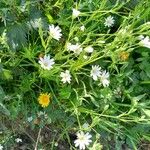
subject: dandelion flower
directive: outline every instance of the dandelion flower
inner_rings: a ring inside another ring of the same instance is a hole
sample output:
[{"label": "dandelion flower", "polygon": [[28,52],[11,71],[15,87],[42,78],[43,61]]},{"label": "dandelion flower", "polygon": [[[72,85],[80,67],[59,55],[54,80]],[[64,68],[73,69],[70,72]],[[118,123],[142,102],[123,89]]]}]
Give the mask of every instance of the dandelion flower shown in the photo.
[{"label": "dandelion flower", "polygon": [[88,46],[83,50],[88,53],[92,53],[94,49],[93,48],[92,46]]},{"label": "dandelion flower", "polygon": [[93,80],[97,80],[98,78],[99,76],[100,78],[101,73],[100,69],[101,71],[101,67],[98,66],[100,65],[94,65],[96,66],[92,66],[91,74],[90,74],[93,79]]},{"label": "dandelion flower", "polygon": [[39,104],[43,107],[47,107],[49,105],[50,101],[50,95],[46,93],[41,93],[38,99]]},{"label": "dandelion flower", "polygon": [[61,81],[64,83],[68,83],[66,82],[70,83],[71,79],[71,76],[69,70],[64,71],[66,72],[61,72],[60,77],[63,79]]},{"label": "dandelion flower", "polygon": [[126,61],[129,57],[129,52],[123,51],[122,52],[121,51],[119,55],[120,57],[121,62],[122,61]]},{"label": "dandelion flower", "polygon": [[150,39],[147,35],[144,39],[144,36],[141,40],[140,44],[145,47],[150,48]]},{"label": "dandelion flower", "polygon": [[51,37],[59,41],[59,40],[61,37],[62,36],[60,27],[58,26],[55,27],[52,23],[52,25],[49,25],[49,32]]},{"label": "dandelion flower", "polygon": [[39,60],[40,58],[39,63],[43,69],[48,70],[49,70],[53,68],[53,66],[54,62],[55,64],[54,59],[50,59],[50,55],[45,55],[44,57],[40,57]]},{"label": "dandelion flower", "polygon": [[115,21],[113,17],[111,16],[110,16],[106,18],[105,21],[104,25],[108,27],[112,27],[114,25]]},{"label": "dandelion flower", "polygon": [[73,18],[75,18],[79,16],[81,12],[76,9],[73,9],[73,13],[72,14]]},{"label": "dandelion flower", "polygon": [[100,76],[100,80],[104,87],[110,86],[108,85],[110,84],[109,77],[109,73],[105,71],[103,71]]},{"label": "dandelion flower", "polygon": [[21,143],[22,141],[22,139],[18,138],[15,139],[16,143]]},{"label": "dandelion flower", "polygon": [[79,147],[80,150],[84,149],[83,150],[87,147],[85,146],[87,146],[93,141],[89,138],[93,137],[87,132],[86,134],[82,131],[78,133],[77,134],[77,139],[73,142],[75,143],[75,147]]}]

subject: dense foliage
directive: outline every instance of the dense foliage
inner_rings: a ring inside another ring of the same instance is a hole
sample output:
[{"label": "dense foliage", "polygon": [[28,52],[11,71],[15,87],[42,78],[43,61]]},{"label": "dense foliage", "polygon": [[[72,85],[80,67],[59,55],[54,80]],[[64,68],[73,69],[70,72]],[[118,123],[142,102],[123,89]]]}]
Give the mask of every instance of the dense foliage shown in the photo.
[{"label": "dense foliage", "polygon": [[60,141],[65,141],[67,149],[76,149],[74,143],[76,133],[88,132],[92,135],[90,145],[86,147],[91,150],[109,149],[122,150],[123,148],[138,149],[141,143],[150,141],[150,38],[150,0],[87,0],[81,0],[77,1],[69,0],[0,0],[0,89],[1,133],[0,137],[2,146],[6,149],[10,149],[10,147],[15,147],[14,139],[21,135],[29,127],[32,131],[39,130],[39,137],[41,131],[45,128],[50,128],[55,131],[51,133],[58,136],[53,136],[46,144],[39,141],[37,137],[33,138],[32,144],[27,146],[28,149],[34,149],[38,147],[42,149],[64,149],[59,147]]}]

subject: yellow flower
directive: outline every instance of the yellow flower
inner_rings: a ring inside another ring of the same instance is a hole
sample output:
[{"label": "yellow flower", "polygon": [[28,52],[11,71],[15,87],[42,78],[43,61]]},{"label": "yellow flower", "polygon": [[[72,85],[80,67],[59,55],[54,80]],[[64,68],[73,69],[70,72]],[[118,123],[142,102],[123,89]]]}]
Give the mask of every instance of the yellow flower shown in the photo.
[{"label": "yellow flower", "polygon": [[121,51],[119,55],[120,57],[121,62],[122,61],[126,61],[129,57],[129,52],[123,51],[122,52]]},{"label": "yellow flower", "polygon": [[43,107],[47,107],[49,105],[50,101],[50,94],[45,93],[41,93],[38,99],[39,104]]}]

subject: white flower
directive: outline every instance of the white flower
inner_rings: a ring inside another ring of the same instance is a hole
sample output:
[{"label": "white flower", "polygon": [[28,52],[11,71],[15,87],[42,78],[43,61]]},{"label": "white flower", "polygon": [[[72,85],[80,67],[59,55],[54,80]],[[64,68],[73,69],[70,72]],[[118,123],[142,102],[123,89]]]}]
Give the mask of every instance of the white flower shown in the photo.
[{"label": "white flower", "polygon": [[56,148],[58,145],[58,143],[56,141],[54,145]]},{"label": "white flower", "polygon": [[69,84],[71,80],[71,76],[69,70],[64,71],[66,72],[61,72],[60,77],[63,79],[61,81],[64,83],[68,82]]},{"label": "white flower", "polygon": [[31,116],[27,118],[27,121],[30,122],[33,120],[33,117]]},{"label": "white flower", "polygon": [[37,18],[33,20],[30,20],[30,22],[31,26],[35,29],[39,28],[42,22],[40,21],[42,21],[41,18]]},{"label": "white flower", "polygon": [[45,113],[46,112],[40,111],[37,113],[38,117],[39,117],[43,116]]},{"label": "white flower", "polygon": [[89,124],[88,123],[84,123],[82,126],[83,129],[86,130],[89,128]]},{"label": "white flower", "polygon": [[78,55],[82,52],[82,48],[81,45],[78,44],[78,43],[74,45],[75,44],[68,43],[67,45],[67,49],[74,52],[74,53]]},{"label": "white flower", "polygon": [[17,138],[14,140],[18,143],[22,142],[22,139],[18,138]]},{"label": "white flower", "polygon": [[79,46],[78,42],[77,44],[73,46],[73,52],[78,55],[82,52],[82,48],[80,44]]},{"label": "white flower", "polygon": [[92,66],[92,68],[90,76],[92,76],[93,80],[97,80],[98,78],[99,76],[100,78],[101,73],[100,69],[101,71],[101,67],[98,66],[100,65],[94,65],[96,66]]},{"label": "white flower", "polygon": [[43,112],[44,111],[40,111],[37,113],[38,117],[45,117],[43,118],[48,119],[48,116],[45,111]]},{"label": "white flower", "polygon": [[139,40],[143,40],[144,38],[144,36],[143,35],[139,35],[138,38]]},{"label": "white flower", "polygon": [[58,26],[55,27],[53,24],[48,26],[50,27],[49,28],[50,36],[55,39],[59,41],[59,40],[61,37],[62,36],[60,27]]},{"label": "white flower", "polygon": [[141,39],[141,40],[140,44],[145,47],[150,48],[150,39],[147,35],[145,38]]},{"label": "white flower", "polygon": [[67,43],[66,46],[66,47],[69,52],[72,48],[71,49],[72,45],[71,43]]},{"label": "white flower", "polygon": [[93,48],[92,46],[88,46],[83,50],[88,53],[92,53],[94,49]]},{"label": "white flower", "polygon": [[80,29],[83,33],[85,30],[85,26],[81,26]]},{"label": "white flower", "polygon": [[85,135],[83,131],[79,132],[81,133],[77,133],[77,139],[73,142],[75,143],[75,147],[79,147],[80,150],[84,149],[83,150],[87,147],[85,146],[87,146],[93,141],[89,138],[93,137],[87,132]]},{"label": "white flower", "polygon": [[104,25],[108,27],[112,27],[113,26],[115,21],[113,17],[111,16],[110,16],[106,18],[105,21]]},{"label": "white flower", "polygon": [[79,16],[81,12],[76,9],[73,9],[73,13],[72,14],[73,18],[75,18]]},{"label": "white flower", "polygon": [[55,64],[54,59],[50,59],[50,55],[45,55],[44,58],[40,57],[39,63],[43,69],[49,70],[53,68],[53,66],[54,62]]},{"label": "white flower", "polygon": [[3,147],[0,143],[0,150],[3,150]]},{"label": "white flower", "polygon": [[110,86],[109,85],[110,81],[109,80],[109,72],[103,71],[100,76],[100,80],[104,87]]},{"label": "white flower", "polygon": [[86,59],[89,57],[85,55],[84,54],[83,58]]},{"label": "white flower", "polygon": [[76,46],[70,43],[67,43],[67,50],[70,51],[74,51],[75,47]]},{"label": "white flower", "polygon": [[18,43],[14,43],[13,39],[12,42],[12,48],[15,49],[18,47]]}]

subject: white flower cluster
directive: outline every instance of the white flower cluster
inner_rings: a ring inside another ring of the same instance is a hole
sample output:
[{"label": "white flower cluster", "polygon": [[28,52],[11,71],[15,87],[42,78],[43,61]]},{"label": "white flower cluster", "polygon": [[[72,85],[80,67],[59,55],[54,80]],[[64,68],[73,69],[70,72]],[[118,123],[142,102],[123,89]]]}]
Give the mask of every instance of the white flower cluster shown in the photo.
[{"label": "white flower cluster", "polygon": [[67,49],[68,51],[72,51],[76,54],[79,55],[82,51],[83,50],[80,44],[78,43],[74,44],[68,43],[67,45]]},{"label": "white flower cluster", "polygon": [[[70,51],[74,52],[74,54],[79,55],[83,50],[83,49],[79,43],[74,44],[68,43],[67,46],[67,50]],[[84,51],[88,53],[92,53],[94,50],[95,49],[91,46],[88,46],[84,48]]]},{"label": "white flower cluster", "polygon": [[[110,86],[109,85],[110,81],[109,80],[109,73],[105,71],[101,70],[101,67],[94,65],[96,66],[92,66],[91,74],[91,78],[92,76],[93,80],[97,80],[100,79],[100,80],[104,87]],[[89,53],[93,53],[94,49],[91,45],[90,47],[90,45],[83,48],[81,44],[78,43],[78,39],[76,44],[68,43],[67,44],[66,49],[71,52],[73,52],[76,56],[80,55],[80,53],[84,51],[84,52]],[[44,57],[40,57],[39,59],[39,63],[44,70],[50,70],[52,69],[55,62],[53,58],[50,58],[50,55],[45,55]],[[52,24],[53,25],[49,25],[49,33],[52,38],[58,41],[59,41],[62,36],[61,30],[59,26],[56,26],[56,27]],[[70,84],[71,82],[71,75],[69,70],[66,70],[60,73],[61,80],[63,83],[67,83]],[[108,27],[112,27],[114,24],[114,20],[112,16],[106,17],[104,25]],[[81,13],[81,12],[76,9],[73,9],[72,16],[74,18],[78,17]],[[83,33],[85,29],[85,28],[84,24],[83,26],[80,27],[80,29]],[[86,59],[89,57],[86,55],[84,55],[83,58]]]},{"label": "white flower cluster", "polygon": [[109,77],[109,72],[106,72],[106,70],[101,70],[101,67],[98,65],[94,65],[96,66],[92,66],[91,74],[90,74],[93,79],[93,80],[98,81],[96,80],[100,79],[100,81],[104,87],[110,86],[108,85],[110,84]]}]

